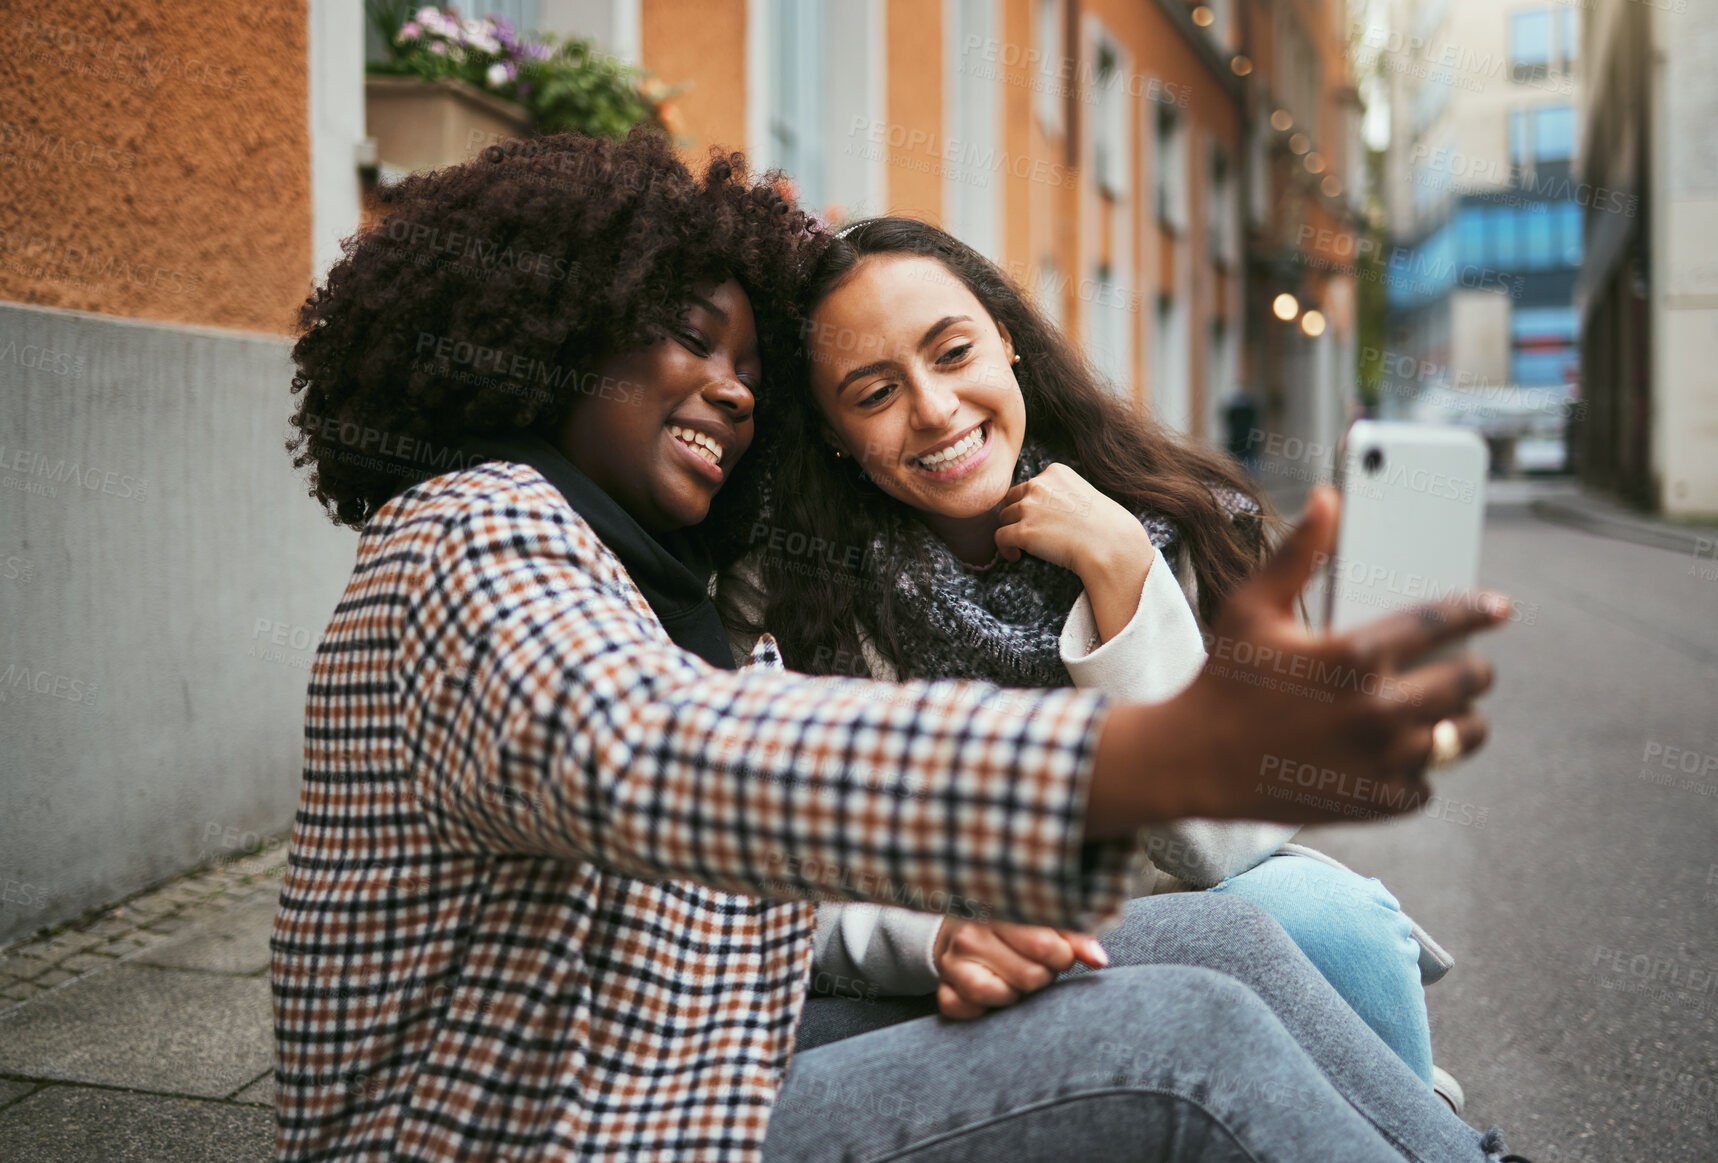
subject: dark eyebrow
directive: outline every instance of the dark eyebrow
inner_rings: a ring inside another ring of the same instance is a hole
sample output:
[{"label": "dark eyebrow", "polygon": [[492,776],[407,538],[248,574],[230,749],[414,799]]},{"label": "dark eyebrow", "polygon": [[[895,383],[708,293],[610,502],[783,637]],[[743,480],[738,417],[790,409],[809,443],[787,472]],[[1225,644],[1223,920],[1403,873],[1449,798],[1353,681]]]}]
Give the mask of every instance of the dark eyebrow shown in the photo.
[{"label": "dark eyebrow", "polygon": [[[890,361],[884,360],[867,364],[849,371],[838,384],[836,391],[836,398],[840,397],[841,393],[850,382],[885,369],[890,366]],[[944,316],[928,329],[919,342],[921,348],[928,345],[944,330],[955,323],[972,321],[969,316],[962,315]]]},{"label": "dark eyebrow", "polygon": [[710,301],[698,295],[692,295],[692,302],[696,305],[700,306],[719,318],[724,325],[730,322],[729,315],[723,310]]}]

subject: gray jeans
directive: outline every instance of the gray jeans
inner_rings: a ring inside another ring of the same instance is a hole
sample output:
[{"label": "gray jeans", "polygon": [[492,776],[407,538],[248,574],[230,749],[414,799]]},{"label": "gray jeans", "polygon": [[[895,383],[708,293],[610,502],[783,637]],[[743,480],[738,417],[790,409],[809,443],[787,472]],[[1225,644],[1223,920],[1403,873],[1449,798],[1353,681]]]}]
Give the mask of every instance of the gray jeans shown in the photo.
[{"label": "gray jeans", "polygon": [[1274,920],[1245,899],[1187,892],[1131,901],[1123,925],[1103,939],[1112,965],[1099,972],[1076,966],[1050,987],[972,1022],[937,1017],[934,998],[856,1000],[812,997],[802,1015],[798,1046],[772,1113],[764,1150],[768,1163],[906,1160],[941,1163],[1085,1160],[1230,1163],[1494,1160],[1505,1150],[1497,1130],[1483,1136],[1459,1120],[1346,1005]]}]

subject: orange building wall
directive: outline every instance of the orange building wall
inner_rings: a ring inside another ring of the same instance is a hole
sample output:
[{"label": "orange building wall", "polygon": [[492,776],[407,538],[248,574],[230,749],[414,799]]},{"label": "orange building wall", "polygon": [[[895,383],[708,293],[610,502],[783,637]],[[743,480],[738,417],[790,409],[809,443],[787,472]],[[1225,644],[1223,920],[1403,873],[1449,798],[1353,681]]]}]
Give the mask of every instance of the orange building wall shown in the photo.
[{"label": "orange building wall", "polygon": [[0,22],[0,92],[7,95],[0,128],[0,299],[116,315],[274,332],[287,331],[311,281],[307,25],[306,0],[256,5],[184,5],[165,0],[136,0],[99,6],[38,6]]},{"label": "orange building wall", "polygon": [[676,133],[692,139],[685,151],[688,157],[701,160],[713,144],[728,149],[746,148],[746,3],[711,3],[706,0],[645,0],[641,15],[641,54],[644,67],[667,84],[680,87],[682,93],[672,102],[680,120]]},{"label": "orange building wall", "polygon": [[943,170],[939,154],[944,142],[942,5],[924,0],[888,0],[886,12],[887,101],[888,140],[901,140],[903,145],[889,147],[886,202],[891,212],[942,223]]}]

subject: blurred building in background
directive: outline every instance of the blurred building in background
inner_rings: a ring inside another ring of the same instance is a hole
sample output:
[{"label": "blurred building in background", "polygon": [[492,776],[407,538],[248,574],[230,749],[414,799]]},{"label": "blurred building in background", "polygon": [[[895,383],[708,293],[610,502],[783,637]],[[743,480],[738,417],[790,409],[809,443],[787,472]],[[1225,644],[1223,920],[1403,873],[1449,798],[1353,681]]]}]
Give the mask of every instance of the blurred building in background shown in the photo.
[{"label": "blurred building in background", "polygon": [[1494,471],[1563,469],[1566,461],[1565,422],[1581,408],[1574,282],[1583,257],[1584,217],[1593,195],[1575,180],[1581,95],[1580,8],[1561,0],[1505,5],[1489,0],[1394,0],[1387,30],[1372,29],[1366,45],[1383,56],[1392,120],[1385,181],[1388,229],[1393,246],[1385,276],[1389,313],[1381,413],[1463,424],[1481,429],[1492,446]]},{"label": "blurred building in background", "polygon": [[937,222],[999,262],[1079,341],[1113,382],[1179,430],[1222,444],[1224,407],[1243,388],[1255,402],[1261,429],[1328,446],[1355,407],[1353,225],[1361,191],[1358,103],[1346,62],[1347,9],[1343,0],[765,0],[719,4],[689,0],[582,5],[601,15],[617,49],[636,43],[641,64],[668,83],[685,87],[678,101],[692,154],[714,144],[745,148],[758,162],[790,173],[807,205],[833,219],[894,212]]},{"label": "blurred building in background", "polygon": [[1598,0],[1589,5],[1583,45],[1590,81],[1582,115],[1581,180],[1591,188],[1615,193],[1586,206],[1587,251],[1577,290],[1585,390],[1589,407],[1575,430],[1574,443],[1583,480],[1648,508],[1679,516],[1718,515],[1718,165],[1718,73],[1718,5],[1672,0],[1650,3]]}]

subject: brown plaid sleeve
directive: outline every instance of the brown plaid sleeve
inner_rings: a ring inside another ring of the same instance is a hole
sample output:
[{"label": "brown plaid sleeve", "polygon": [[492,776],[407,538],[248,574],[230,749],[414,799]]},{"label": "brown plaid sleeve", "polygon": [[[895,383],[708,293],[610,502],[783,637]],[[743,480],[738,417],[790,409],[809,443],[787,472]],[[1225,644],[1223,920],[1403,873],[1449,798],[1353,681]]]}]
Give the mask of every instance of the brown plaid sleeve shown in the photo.
[{"label": "brown plaid sleeve", "polygon": [[411,781],[432,828],[456,851],[578,858],[640,880],[683,879],[750,896],[864,899],[926,910],[1090,929],[1115,916],[1124,900],[1128,844],[1082,846],[1082,814],[1106,696],[1077,690],[1011,691],[975,682],[916,682],[899,686],[762,669],[720,671],[672,645],[608,549],[531,469],[509,464],[519,488],[489,491],[455,488],[424,506],[417,536],[430,539],[403,587],[416,597],[400,632],[398,684]]}]

